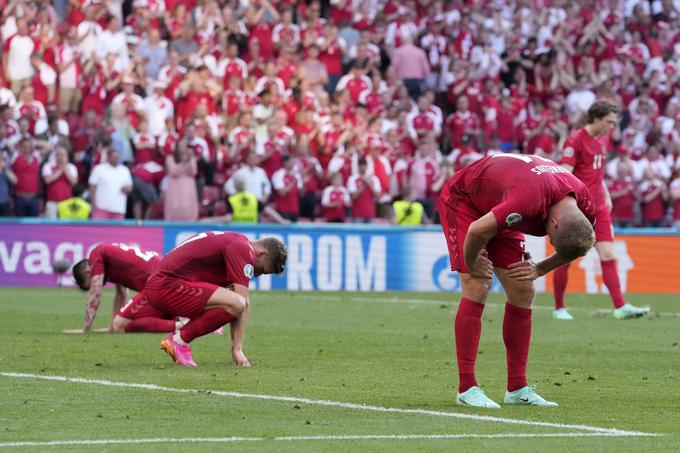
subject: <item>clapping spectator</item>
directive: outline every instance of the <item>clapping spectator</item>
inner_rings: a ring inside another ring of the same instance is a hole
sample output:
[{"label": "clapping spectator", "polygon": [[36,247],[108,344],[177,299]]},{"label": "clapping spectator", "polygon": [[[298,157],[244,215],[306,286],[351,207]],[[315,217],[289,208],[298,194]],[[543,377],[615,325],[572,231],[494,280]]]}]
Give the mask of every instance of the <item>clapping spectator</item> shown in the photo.
[{"label": "clapping spectator", "polygon": [[343,177],[341,173],[337,172],[330,175],[330,185],[326,187],[323,191],[321,199],[321,205],[323,209],[323,217],[326,222],[345,222],[347,209],[351,206],[352,202],[350,194],[348,190],[343,184]]},{"label": "clapping spectator", "polygon": [[624,228],[633,226],[635,215],[635,204],[637,200],[637,196],[636,185],[633,178],[633,170],[630,163],[622,161],[618,163],[616,178],[608,182],[607,187],[611,198],[612,204],[611,217],[615,226],[620,228]]},{"label": "clapping spectator", "polygon": [[660,227],[664,221],[665,215],[665,204],[668,199],[668,190],[664,181],[658,178],[650,166],[644,171],[644,178],[639,188],[641,196],[642,214],[643,225],[646,227]]},{"label": "clapping spectator", "polygon": [[68,151],[64,146],[57,146],[55,152],[55,159],[54,163],[45,163],[42,168],[42,177],[46,187],[46,195],[45,214],[47,218],[56,219],[58,216],[58,203],[71,197],[72,189],[78,182],[78,174],[76,166],[69,162]]},{"label": "clapping spectator", "polygon": [[358,161],[358,172],[350,177],[347,184],[347,188],[349,191],[352,199],[351,214],[354,221],[366,223],[373,221],[376,216],[376,201],[381,193],[380,182],[376,176],[368,173],[368,169],[367,160],[361,156]]},{"label": "clapping spectator", "polygon": [[127,202],[127,196],[132,191],[133,183],[130,171],[128,168],[120,163],[120,153],[115,147],[109,147],[106,155],[107,161],[94,167],[89,179],[90,190],[89,190],[91,202],[93,208],[92,219],[104,219],[121,220],[125,217]]},{"label": "clapping spectator", "polygon": [[82,72],[82,66],[80,60],[81,55],[78,47],[77,30],[73,27],[69,27],[65,41],[58,48],[56,56],[56,60],[59,77],[59,109],[62,114],[68,114],[72,112],[78,112],[82,96],[80,89],[80,80]]},{"label": "clapping spectator", "polygon": [[18,96],[23,88],[30,86],[31,78],[34,73],[31,60],[35,46],[33,39],[28,34],[28,25],[26,19],[20,19],[16,21],[16,33],[6,38],[3,46],[2,67],[5,72],[5,78],[9,81],[11,89],[15,96]]},{"label": "clapping spectator", "polygon": [[15,215],[19,217],[37,217],[39,213],[40,201],[39,197],[40,191],[40,162],[41,158],[40,154],[36,151],[30,138],[22,137],[18,142],[16,146],[17,152],[12,163],[12,173],[7,174],[9,179],[14,185],[14,201]]},{"label": "clapping spectator", "polygon": [[300,175],[294,170],[294,161],[288,154],[282,158],[283,167],[276,171],[272,177],[272,183],[275,193],[274,202],[276,211],[284,218],[291,221],[297,221],[300,211],[300,195],[303,188],[302,179]]}]

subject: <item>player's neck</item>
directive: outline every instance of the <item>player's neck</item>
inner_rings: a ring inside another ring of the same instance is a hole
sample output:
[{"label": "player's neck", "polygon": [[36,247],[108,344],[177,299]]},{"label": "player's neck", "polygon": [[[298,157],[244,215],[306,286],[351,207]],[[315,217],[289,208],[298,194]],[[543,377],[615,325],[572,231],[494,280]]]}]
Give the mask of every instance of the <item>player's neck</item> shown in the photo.
[{"label": "player's neck", "polygon": [[587,132],[590,137],[595,138],[599,137],[602,134],[596,133],[596,129],[594,125],[592,124],[587,124],[584,126],[584,130]]}]

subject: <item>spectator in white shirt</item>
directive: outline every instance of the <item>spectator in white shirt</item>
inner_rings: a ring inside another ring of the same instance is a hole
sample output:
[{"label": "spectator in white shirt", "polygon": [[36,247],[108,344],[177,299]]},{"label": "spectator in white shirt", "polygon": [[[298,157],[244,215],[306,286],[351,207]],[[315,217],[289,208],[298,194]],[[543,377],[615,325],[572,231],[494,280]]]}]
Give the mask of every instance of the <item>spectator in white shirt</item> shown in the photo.
[{"label": "spectator in white shirt", "polygon": [[567,97],[566,102],[567,112],[572,122],[576,122],[585,115],[589,108],[596,101],[596,96],[594,92],[588,88],[587,79],[585,75],[579,77],[577,84]]},{"label": "spectator in white shirt", "polygon": [[168,120],[173,118],[174,112],[174,108],[172,102],[165,95],[164,91],[166,87],[163,83],[158,82],[153,85],[152,94],[144,99],[146,116],[148,121],[149,131],[153,136],[157,137],[166,131],[166,125]]},{"label": "spectator in white shirt", "polygon": [[128,69],[129,61],[129,53],[125,33],[120,29],[118,21],[115,17],[110,17],[105,30],[97,36],[97,43],[96,54],[100,60],[103,60],[107,54],[112,53],[116,54],[116,60],[113,68],[120,73]]},{"label": "spectator in white shirt", "polygon": [[253,194],[257,197],[261,204],[265,205],[271,193],[271,184],[265,171],[261,168],[257,166],[258,156],[254,151],[249,153],[245,165],[238,169],[225,184],[224,188],[226,193],[231,195],[236,193],[235,181],[240,179],[245,182],[245,191]]},{"label": "spectator in white shirt", "polygon": [[9,81],[12,92],[18,97],[23,87],[30,85],[31,79],[34,73],[31,61],[31,57],[35,46],[34,42],[28,34],[28,26],[25,19],[16,20],[17,32],[6,40],[3,46],[2,66],[5,72],[5,78]]},{"label": "spectator in white shirt", "polygon": [[98,37],[102,32],[102,28],[96,21],[95,14],[97,10],[97,5],[90,4],[84,8],[85,19],[77,26],[77,35],[79,43],[80,54],[82,55],[84,63],[96,56],[96,54],[98,43]]},{"label": "spectator in white shirt", "polygon": [[97,165],[93,170],[89,179],[91,203],[93,207],[92,219],[105,219],[122,220],[125,216],[128,194],[132,191],[133,185],[131,174],[128,168],[120,163],[120,153],[114,148],[110,148],[107,153],[107,162]]},{"label": "spectator in white shirt", "polygon": [[72,112],[77,112],[80,104],[81,97],[81,93],[79,85],[81,72],[80,61],[80,52],[78,47],[77,30],[72,27],[68,32],[64,43],[58,47],[56,58],[57,67],[59,74],[59,106],[61,114],[66,114]]},{"label": "spectator in white shirt", "polygon": [[659,145],[655,144],[649,145],[649,146],[645,155],[639,162],[640,169],[643,174],[649,169],[654,178],[661,180],[665,183],[669,182],[672,172],[667,162],[661,153]]}]

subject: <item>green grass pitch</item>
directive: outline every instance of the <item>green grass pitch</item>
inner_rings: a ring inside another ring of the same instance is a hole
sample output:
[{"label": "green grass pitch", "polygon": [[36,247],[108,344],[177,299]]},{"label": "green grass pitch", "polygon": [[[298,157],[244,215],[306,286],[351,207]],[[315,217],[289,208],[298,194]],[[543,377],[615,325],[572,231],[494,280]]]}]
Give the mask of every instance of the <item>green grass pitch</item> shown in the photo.
[{"label": "green grass pitch", "polygon": [[[611,308],[607,296],[569,296],[568,301],[576,320],[569,322],[551,320],[551,296],[538,296],[528,376],[543,397],[560,402],[560,408],[503,407],[495,412],[455,406],[453,316],[458,296],[453,294],[256,292],[251,296],[252,312],[244,349],[253,367],[239,370],[231,362],[229,336],[208,335],[192,343],[197,369],[187,369],[174,365],[158,347],[162,334],[114,334],[63,335],[61,330],[81,326],[85,295],[75,289],[1,288],[0,293],[0,449],[8,451],[323,451],[466,451],[617,451],[680,451],[680,314],[680,300],[673,296],[631,296],[629,302],[654,307],[649,318],[618,322],[602,310]],[[493,295],[485,312],[477,372],[481,384],[494,400],[501,401],[505,382],[505,360],[501,334],[503,298]],[[109,319],[112,293],[108,291],[94,327],[104,327]],[[659,434],[655,436],[632,436],[598,428]],[[156,384],[150,388],[113,386],[108,381],[132,384]],[[399,409],[387,411],[374,407],[341,406],[333,401]],[[80,444],[76,441],[111,440],[110,444]],[[83,380],[45,380],[44,376],[58,376]],[[308,400],[278,400],[271,397],[300,397]],[[64,441],[49,447],[41,442]],[[21,446],[9,446],[13,442],[30,442]],[[474,415],[500,417],[485,420]],[[587,428],[562,427],[581,424]]]}]

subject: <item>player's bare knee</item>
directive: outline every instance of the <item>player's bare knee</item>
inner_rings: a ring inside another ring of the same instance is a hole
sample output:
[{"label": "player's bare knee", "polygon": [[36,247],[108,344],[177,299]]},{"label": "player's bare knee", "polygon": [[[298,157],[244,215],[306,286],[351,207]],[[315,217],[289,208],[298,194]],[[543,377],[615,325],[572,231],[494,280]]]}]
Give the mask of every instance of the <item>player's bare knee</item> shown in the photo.
[{"label": "player's bare knee", "polygon": [[492,281],[493,280],[475,277],[469,275],[461,275],[461,280],[463,292],[463,296],[472,300],[478,303],[485,303],[492,285]]},{"label": "player's bare knee", "polygon": [[224,308],[231,314],[235,316],[239,316],[245,309],[248,303],[245,297],[239,294],[234,293],[231,298],[229,302]]},{"label": "player's bare knee", "polygon": [[535,296],[535,289],[533,285],[529,282],[524,282],[521,284],[514,285],[513,289],[506,289],[509,301],[514,305],[527,308],[531,307],[533,303]]}]

